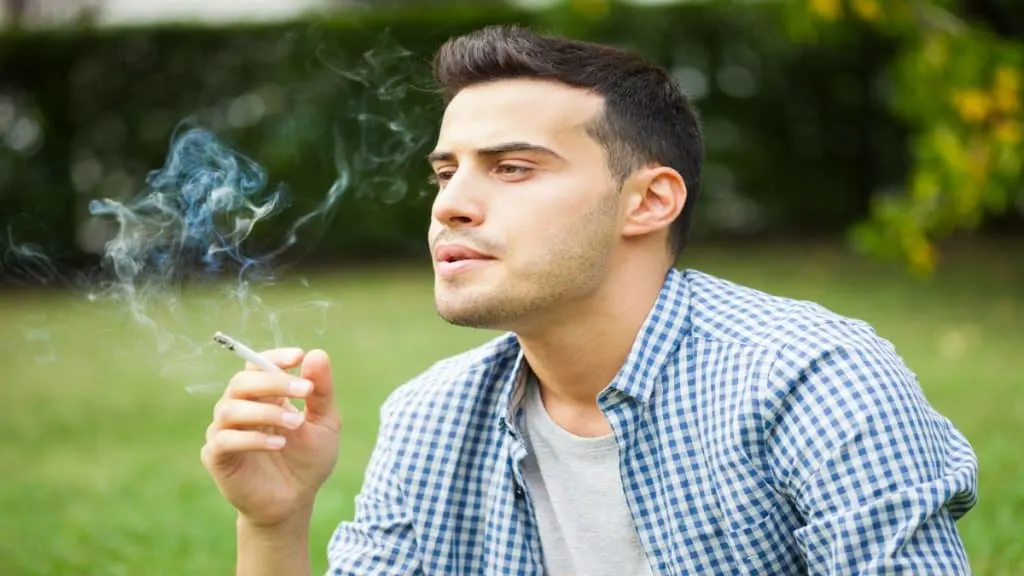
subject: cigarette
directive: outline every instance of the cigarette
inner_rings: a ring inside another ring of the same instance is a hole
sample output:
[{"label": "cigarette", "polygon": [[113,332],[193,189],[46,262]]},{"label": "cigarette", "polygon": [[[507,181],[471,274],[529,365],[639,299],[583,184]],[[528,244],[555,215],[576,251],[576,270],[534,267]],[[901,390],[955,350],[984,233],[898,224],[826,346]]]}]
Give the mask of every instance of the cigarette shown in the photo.
[{"label": "cigarette", "polygon": [[213,335],[213,340],[228,350],[232,351],[241,358],[258,366],[265,371],[276,373],[287,373],[278,366],[271,363],[262,357],[246,345],[223,333],[218,331]]}]

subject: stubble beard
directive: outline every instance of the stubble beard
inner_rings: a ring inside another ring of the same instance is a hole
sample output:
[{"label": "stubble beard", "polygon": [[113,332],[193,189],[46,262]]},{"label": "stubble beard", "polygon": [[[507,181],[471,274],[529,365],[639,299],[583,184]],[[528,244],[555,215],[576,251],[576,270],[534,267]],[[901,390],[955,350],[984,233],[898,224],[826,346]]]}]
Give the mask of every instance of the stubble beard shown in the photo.
[{"label": "stubble beard", "polygon": [[[488,288],[473,286],[474,280],[455,280],[448,288],[437,287],[438,293],[435,300],[436,310],[440,318],[453,325],[480,329],[511,330],[526,323],[542,322],[544,313],[558,312],[561,307],[584,300],[598,290],[605,279],[615,241],[615,233],[619,194],[610,192],[587,213],[583,215],[547,244],[553,248],[541,255],[525,269],[503,270],[506,276]],[[504,266],[500,260],[491,265]]]}]

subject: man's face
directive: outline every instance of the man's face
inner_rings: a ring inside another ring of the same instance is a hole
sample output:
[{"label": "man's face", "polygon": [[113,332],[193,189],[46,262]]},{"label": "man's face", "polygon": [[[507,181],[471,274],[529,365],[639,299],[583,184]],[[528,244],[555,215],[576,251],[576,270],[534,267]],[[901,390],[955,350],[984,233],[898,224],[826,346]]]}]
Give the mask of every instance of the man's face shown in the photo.
[{"label": "man's face", "polygon": [[447,106],[431,162],[440,188],[433,206],[429,236],[435,271],[435,299],[439,316],[454,324],[484,328],[514,330],[544,322],[545,312],[584,301],[601,286],[617,242],[619,195],[602,146],[587,134],[586,125],[602,112],[602,100],[598,96],[555,83],[515,79],[473,86],[461,91]]}]

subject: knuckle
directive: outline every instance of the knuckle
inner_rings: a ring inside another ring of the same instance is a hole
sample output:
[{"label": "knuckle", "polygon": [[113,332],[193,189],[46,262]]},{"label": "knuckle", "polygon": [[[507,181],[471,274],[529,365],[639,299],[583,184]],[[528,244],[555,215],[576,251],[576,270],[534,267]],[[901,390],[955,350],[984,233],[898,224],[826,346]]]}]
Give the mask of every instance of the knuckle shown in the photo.
[{"label": "knuckle", "polygon": [[237,371],[229,380],[227,388],[229,393],[233,395],[239,391],[244,389],[249,386],[251,379],[251,372],[241,371]]},{"label": "knuckle", "polygon": [[234,417],[235,411],[232,407],[234,403],[230,401],[218,403],[218,405],[215,409],[215,422],[222,424],[229,424]]},{"label": "knuckle", "polygon": [[212,444],[217,452],[224,452],[229,451],[234,443],[233,440],[233,434],[227,430],[220,430],[214,437]]}]

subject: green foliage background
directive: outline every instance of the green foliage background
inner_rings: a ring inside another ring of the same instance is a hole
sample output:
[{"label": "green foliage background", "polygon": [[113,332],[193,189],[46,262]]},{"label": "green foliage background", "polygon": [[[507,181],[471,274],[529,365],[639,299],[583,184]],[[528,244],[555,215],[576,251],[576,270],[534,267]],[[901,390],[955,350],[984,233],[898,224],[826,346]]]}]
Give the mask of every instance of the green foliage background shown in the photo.
[{"label": "green foliage background", "polygon": [[990,218],[1024,207],[1021,86],[1024,56],[1024,18],[1018,2],[956,2],[940,0],[786,0],[788,29],[799,42],[841,42],[851,28],[868,28],[898,42],[898,49],[888,72],[891,88],[889,102],[894,114],[912,128],[909,144],[912,159],[904,190],[895,195],[880,195],[872,199],[870,220],[857,224],[852,233],[858,247],[871,254],[904,259],[916,273],[931,273],[937,261],[935,242],[962,230],[976,230]]},{"label": "green foliage background", "polygon": [[[431,146],[442,110],[429,78],[429,57],[445,38],[490,23],[519,22],[545,30],[633,47],[671,70],[695,100],[705,121],[708,151],[695,234],[704,237],[816,236],[849,233],[857,248],[873,254],[903,258],[916,272],[930,273],[937,259],[934,242],[957,231],[990,225],[992,216],[1012,214],[1021,191],[1020,42],[969,26],[948,26],[932,12],[917,12],[927,2],[855,0],[795,0],[755,5],[727,2],[638,7],[593,0],[571,0],[546,11],[434,6],[351,12],[316,21],[210,28],[186,26],[10,33],[0,39],[0,231],[0,283],[54,282],[92,266],[116,229],[111,221],[88,214],[89,201],[98,198],[128,199],[144,192],[146,173],[162,166],[173,136],[185,121],[214,130],[227,144],[265,166],[271,185],[286,185],[290,208],[257,226],[246,248],[255,255],[280,244],[294,219],[316,209],[332,186],[347,182],[340,202],[299,230],[298,243],[275,264],[407,256],[422,252],[432,191],[422,157]],[[41,253],[52,262],[26,262]]]}]

